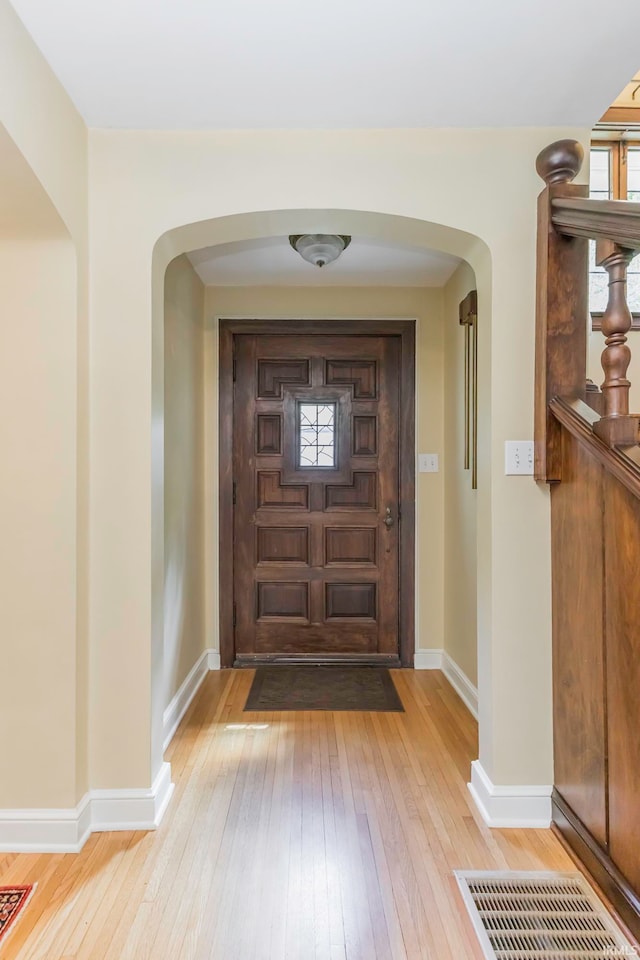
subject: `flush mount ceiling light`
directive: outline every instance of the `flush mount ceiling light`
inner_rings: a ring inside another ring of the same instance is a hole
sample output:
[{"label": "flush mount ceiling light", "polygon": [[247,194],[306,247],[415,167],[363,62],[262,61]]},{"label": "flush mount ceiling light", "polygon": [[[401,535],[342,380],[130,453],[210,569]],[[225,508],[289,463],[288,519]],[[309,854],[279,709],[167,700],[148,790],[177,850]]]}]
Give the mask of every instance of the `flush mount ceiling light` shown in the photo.
[{"label": "flush mount ceiling light", "polygon": [[290,235],[289,240],[291,245],[300,255],[305,260],[319,267],[336,260],[351,242],[351,236],[340,235],[306,234],[304,235]]}]

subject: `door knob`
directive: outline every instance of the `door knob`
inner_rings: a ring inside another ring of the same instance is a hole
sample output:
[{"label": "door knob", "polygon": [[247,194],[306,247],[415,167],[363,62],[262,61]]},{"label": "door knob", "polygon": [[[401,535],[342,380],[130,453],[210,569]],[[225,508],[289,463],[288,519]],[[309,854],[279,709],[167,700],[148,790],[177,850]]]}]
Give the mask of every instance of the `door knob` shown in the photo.
[{"label": "door knob", "polygon": [[394,519],[391,514],[391,509],[388,507],[386,510],[386,514],[383,521],[385,525],[389,528],[394,525]]}]

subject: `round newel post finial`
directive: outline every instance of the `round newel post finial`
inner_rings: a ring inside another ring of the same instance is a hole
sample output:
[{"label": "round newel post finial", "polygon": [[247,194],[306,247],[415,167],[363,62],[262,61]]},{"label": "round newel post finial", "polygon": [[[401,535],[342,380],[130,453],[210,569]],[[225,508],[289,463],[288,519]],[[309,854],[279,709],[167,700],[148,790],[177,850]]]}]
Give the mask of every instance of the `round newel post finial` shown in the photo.
[{"label": "round newel post finial", "polygon": [[544,148],[538,156],[536,162],[536,169],[539,175],[547,184],[568,183],[574,180],[581,168],[584,157],[584,149],[578,141],[570,139],[563,139],[555,142]]}]

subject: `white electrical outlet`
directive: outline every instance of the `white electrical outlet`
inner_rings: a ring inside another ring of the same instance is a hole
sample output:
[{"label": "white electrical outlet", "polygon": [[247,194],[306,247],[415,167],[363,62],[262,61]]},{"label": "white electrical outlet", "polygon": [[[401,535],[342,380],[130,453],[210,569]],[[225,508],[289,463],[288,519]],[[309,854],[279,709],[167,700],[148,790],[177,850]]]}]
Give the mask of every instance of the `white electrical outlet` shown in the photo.
[{"label": "white electrical outlet", "polygon": [[438,454],[432,453],[424,453],[418,455],[418,469],[420,473],[435,473],[439,472],[439,461]]},{"label": "white electrical outlet", "polygon": [[533,475],[534,471],[534,446],[533,441],[528,440],[526,441],[505,441],[505,475]]}]

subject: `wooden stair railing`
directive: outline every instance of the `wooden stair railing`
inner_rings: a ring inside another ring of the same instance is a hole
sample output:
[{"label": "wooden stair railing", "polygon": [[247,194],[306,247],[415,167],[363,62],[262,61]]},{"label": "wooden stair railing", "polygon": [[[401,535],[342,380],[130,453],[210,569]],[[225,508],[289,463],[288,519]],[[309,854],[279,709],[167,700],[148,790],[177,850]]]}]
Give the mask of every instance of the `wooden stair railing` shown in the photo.
[{"label": "wooden stair railing", "polygon": [[537,171],[547,184],[538,201],[538,260],[536,354],[535,443],[535,478],[542,481],[560,481],[560,429],[548,406],[554,398],[562,398],[569,402],[587,401],[587,332],[588,302],[587,263],[588,239],[596,239],[596,262],[609,273],[609,301],[601,324],[606,339],[602,359],[604,375],[601,400],[593,403],[593,387],[589,392],[590,405],[603,412],[591,429],[609,447],[630,446],[640,442],[640,415],[629,414],[629,382],[626,376],[631,356],[626,336],[632,322],[626,299],[626,275],[628,263],[640,248],[640,202],[589,200],[588,187],[572,184],[582,165],[583,149],[577,141],[561,139],[543,150],[537,160]]},{"label": "wooden stair railing", "polygon": [[[640,247],[640,203],[588,200],[586,187],[570,183],[580,169],[583,149],[574,141],[564,140],[550,146],[538,157],[538,171],[547,183],[539,201],[538,276],[536,351],[536,479],[553,481],[550,486],[553,669],[554,788],[552,795],[552,825],[592,876],[640,943],[640,536],[640,416],[630,414],[628,369],[631,356],[626,336],[632,322],[626,300],[626,276],[629,260]],[[587,258],[589,237],[596,240],[596,260],[609,274],[609,303],[601,321],[604,338],[602,391],[587,378],[588,283]]]}]

